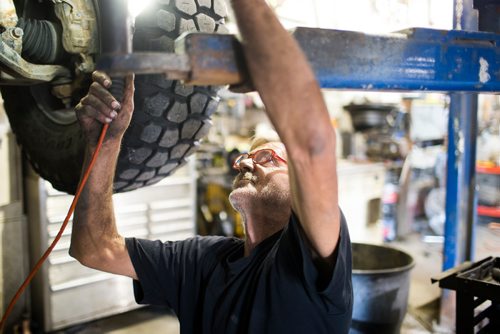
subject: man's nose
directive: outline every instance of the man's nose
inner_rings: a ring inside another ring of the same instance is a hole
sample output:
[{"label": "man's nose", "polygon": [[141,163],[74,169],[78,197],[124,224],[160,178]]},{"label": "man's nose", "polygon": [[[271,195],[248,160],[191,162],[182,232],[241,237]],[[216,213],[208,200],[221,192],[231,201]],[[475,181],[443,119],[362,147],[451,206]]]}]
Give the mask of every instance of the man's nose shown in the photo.
[{"label": "man's nose", "polygon": [[251,158],[247,158],[242,160],[241,160],[239,165],[240,167],[240,171],[243,172],[250,172],[254,170],[254,164],[252,159]]}]

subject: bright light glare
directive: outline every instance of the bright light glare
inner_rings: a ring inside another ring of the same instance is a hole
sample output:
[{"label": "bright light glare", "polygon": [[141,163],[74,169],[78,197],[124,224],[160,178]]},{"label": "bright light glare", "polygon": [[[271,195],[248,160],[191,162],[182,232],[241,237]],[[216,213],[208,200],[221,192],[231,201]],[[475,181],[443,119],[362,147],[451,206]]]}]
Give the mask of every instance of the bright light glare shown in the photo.
[{"label": "bright light glare", "polygon": [[130,14],[134,17],[138,16],[143,10],[151,4],[153,0],[127,0],[128,2],[128,6]]}]

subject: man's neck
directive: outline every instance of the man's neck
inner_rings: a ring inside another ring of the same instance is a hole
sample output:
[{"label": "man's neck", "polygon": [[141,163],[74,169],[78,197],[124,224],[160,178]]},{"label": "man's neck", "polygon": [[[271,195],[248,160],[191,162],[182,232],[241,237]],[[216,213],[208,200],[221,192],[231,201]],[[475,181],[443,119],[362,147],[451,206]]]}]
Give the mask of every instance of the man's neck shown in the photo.
[{"label": "man's neck", "polygon": [[289,217],[282,216],[281,218],[274,218],[264,215],[246,215],[242,214],[244,223],[246,236],[245,241],[245,251],[244,256],[248,256],[254,248],[264,240],[271,236],[285,227],[288,221]]}]

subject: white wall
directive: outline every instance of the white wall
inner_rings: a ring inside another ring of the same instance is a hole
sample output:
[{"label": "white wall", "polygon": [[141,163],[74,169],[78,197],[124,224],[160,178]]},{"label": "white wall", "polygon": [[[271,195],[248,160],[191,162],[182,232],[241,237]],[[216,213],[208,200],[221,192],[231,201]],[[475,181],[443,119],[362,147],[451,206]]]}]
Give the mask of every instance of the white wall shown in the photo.
[{"label": "white wall", "polygon": [[[412,27],[423,27],[447,30],[452,29],[453,19],[453,0],[268,0],[269,4],[274,8],[278,16],[288,30],[298,26],[316,27],[328,29],[333,29],[359,31],[372,34],[388,33]],[[365,101],[387,103],[399,103],[402,94],[396,93],[368,92],[360,91],[341,91],[325,90],[324,95],[332,117],[339,118],[342,113],[342,106],[352,102],[360,102]],[[228,27],[231,32],[236,33],[234,22],[230,17]]]},{"label": "white wall", "polygon": [[432,27],[438,29],[451,29],[452,23],[453,0],[269,0],[284,24],[288,27],[305,26],[360,31],[374,33],[392,32],[410,27]]}]

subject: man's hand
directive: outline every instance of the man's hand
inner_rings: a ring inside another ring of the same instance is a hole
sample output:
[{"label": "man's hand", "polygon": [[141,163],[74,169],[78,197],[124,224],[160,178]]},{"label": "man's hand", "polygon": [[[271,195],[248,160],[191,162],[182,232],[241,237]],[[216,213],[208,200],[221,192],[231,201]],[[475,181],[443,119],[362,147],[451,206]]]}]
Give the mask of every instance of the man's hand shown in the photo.
[{"label": "man's hand", "polygon": [[133,98],[134,92],[134,76],[130,75],[126,77],[125,88],[123,100],[120,104],[108,90],[112,84],[111,80],[107,74],[95,70],[92,75],[93,82],[90,87],[87,95],[83,97],[75,109],[78,118],[85,135],[88,145],[92,147],[96,146],[102,128],[101,123],[109,123],[110,125],[106,137],[106,141],[112,141],[116,140],[120,141],[130,122],[131,116],[134,109],[134,102]]}]

